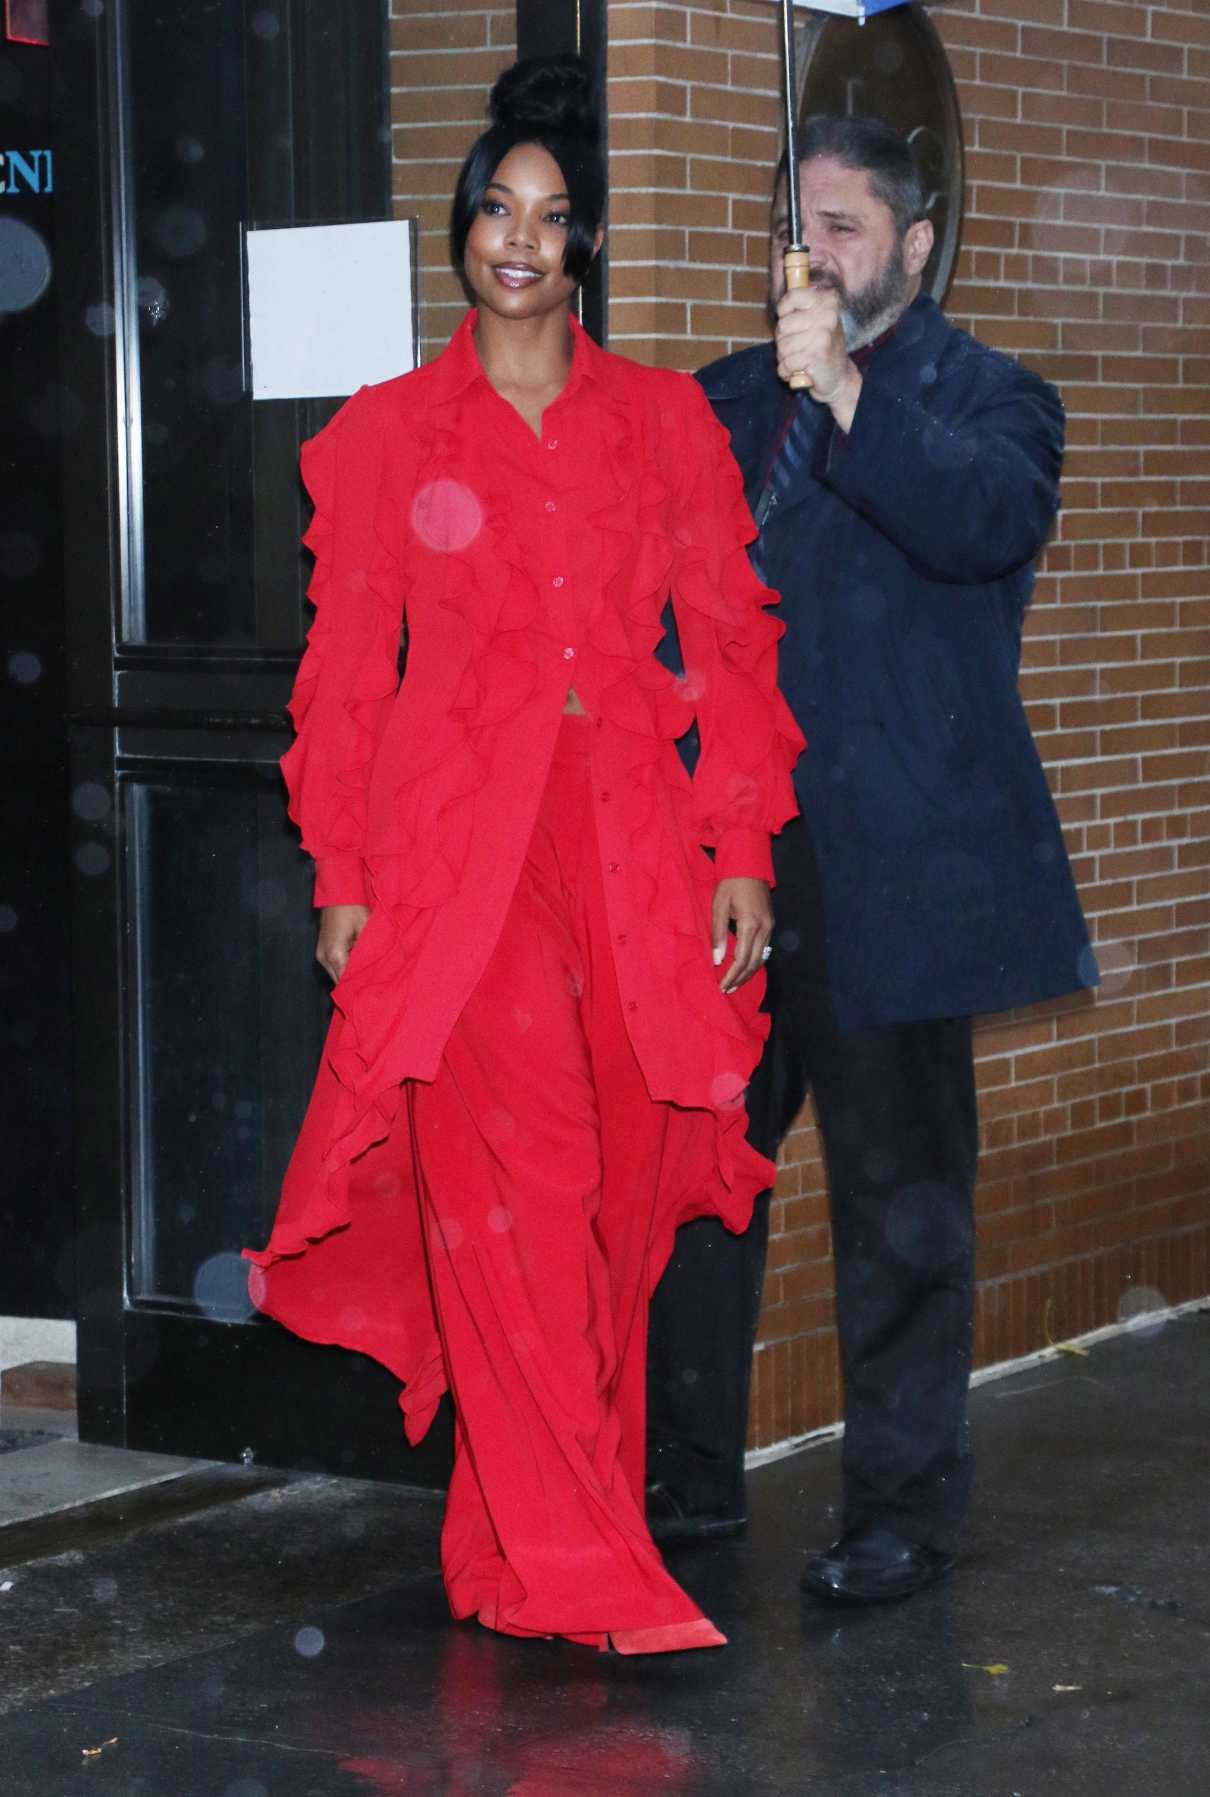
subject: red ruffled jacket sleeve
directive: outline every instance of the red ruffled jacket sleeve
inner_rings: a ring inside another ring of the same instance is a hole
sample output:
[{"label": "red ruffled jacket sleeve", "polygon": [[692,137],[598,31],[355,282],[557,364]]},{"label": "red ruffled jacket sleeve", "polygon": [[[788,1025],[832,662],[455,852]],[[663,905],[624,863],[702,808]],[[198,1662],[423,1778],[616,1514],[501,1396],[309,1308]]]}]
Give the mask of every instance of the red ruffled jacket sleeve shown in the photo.
[{"label": "red ruffled jacket sleeve", "polygon": [[304,541],[316,558],[308,594],[317,612],[288,707],[298,735],[281,763],[289,794],[289,814],[301,829],[303,846],[316,860],[315,905],[368,903],[364,862],[369,772],[396,690],[403,601],[397,566],[381,542],[374,523],[384,471],[384,424],[381,398],[373,388],[362,388],[302,450],[302,474],[316,509]]},{"label": "red ruffled jacket sleeve", "polygon": [[702,843],[714,847],[717,878],[755,877],[772,883],[770,836],[799,811],[790,774],[805,741],[777,684],[778,643],[785,627],[765,609],[779,597],[757,579],[746,550],[757,534],[728,437],[695,381],[686,382],[685,418],[678,420],[676,451],[681,469],[674,529],[673,603],[689,698],[694,702],[702,748],[693,778],[695,814]]}]

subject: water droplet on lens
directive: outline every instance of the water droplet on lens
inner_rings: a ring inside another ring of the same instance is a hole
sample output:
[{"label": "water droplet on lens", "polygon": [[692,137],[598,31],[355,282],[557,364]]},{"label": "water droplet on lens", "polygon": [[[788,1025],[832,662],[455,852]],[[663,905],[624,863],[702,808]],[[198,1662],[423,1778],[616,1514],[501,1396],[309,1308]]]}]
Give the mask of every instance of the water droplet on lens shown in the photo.
[{"label": "water droplet on lens", "polygon": [[207,234],[205,221],[194,208],[178,203],[166,206],[154,222],[152,229],[153,236],[166,255],[180,259],[196,253],[205,243]]},{"label": "water droplet on lens", "polygon": [[294,1639],[295,1650],[303,1657],[314,1658],[323,1652],[325,1645],[324,1633],[317,1627],[307,1626],[298,1631]]},{"label": "water droplet on lens", "polygon": [[0,215],[0,313],[26,311],[40,300],[50,284],[52,268],[50,251],[40,232],[20,218]]},{"label": "water droplet on lens", "polygon": [[483,508],[475,494],[461,482],[448,478],[439,478],[419,490],[413,503],[411,517],[415,533],[429,548],[439,552],[459,551],[468,547],[480,533],[484,522]]},{"label": "water droplet on lens", "polygon": [[100,1602],[112,1602],[116,1595],[118,1587],[116,1581],[110,1577],[103,1577],[94,1580],[92,1584],[93,1596]]},{"label": "water droplet on lens", "polygon": [[217,1320],[247,1320],[253,1313],[253,1305],[249,1296],[247,1263],[235,1251],[224,1251],[211,1256],[198,1267],[193,1284],[193,1298],[205,1315]]},{"label": "water droplet on lens", "polygon": [[85,309],[85,325],[94,336],[105,337],[113,334],[116,322],[114,308],[106,302],[96,302]]},{"label": "water droplet on lens", "polygon": [[108,871],[111,864],[110,852],[102,845],[97,843],[84,843],[77,849],[73,858],[77,869],[87,877],[99,877]]},{"label": "water droplet on lens", "polygon": [[190,135],[182,135],[177,139],[175,147],[179,159],[186,164],[196,164],[203,160],[206,152],[204,146],[197,138]]},{"label": "water droplet on lens", "polygon": [[72,809],[77,816],[85,821],[96,822],[108,815],[111,808],[110,795],[102,785],[94,782],[83,782],[73,790],[71,801]]},{"label": "water droplet on lens", "polygon": [[279,35],[281,28],[280,20],[276,14],[266,9],[262,9],[253,14],[250,22],[252,31],[258,36],[266,40],[272,40]]}]

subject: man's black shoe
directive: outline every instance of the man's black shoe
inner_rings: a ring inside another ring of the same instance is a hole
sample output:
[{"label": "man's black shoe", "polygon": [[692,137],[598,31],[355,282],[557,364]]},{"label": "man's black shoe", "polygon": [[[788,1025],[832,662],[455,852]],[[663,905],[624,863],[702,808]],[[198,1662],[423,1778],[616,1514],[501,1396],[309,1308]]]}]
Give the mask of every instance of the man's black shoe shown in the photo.
[{"label": "man's black shoe", "polygon": [[810,1559],[802,1578],[802,1588],[811,1594],[832,1600],[866,1604],[905,1598],[945,1577],[953,1569],[953,1555],[907,1540],[880,1524],[866,1524],[849,1531],[824,1552]]},{"label": "man's black shoe", "polygon": [[722,1539],[742,1534],[748,1526],[747,1516],[738,1512],[700,1512],[691,1509],[672,1488],[657,1481],[646,1487],[646,1516],[649,1529],[654,1539],[661,1542]]}]

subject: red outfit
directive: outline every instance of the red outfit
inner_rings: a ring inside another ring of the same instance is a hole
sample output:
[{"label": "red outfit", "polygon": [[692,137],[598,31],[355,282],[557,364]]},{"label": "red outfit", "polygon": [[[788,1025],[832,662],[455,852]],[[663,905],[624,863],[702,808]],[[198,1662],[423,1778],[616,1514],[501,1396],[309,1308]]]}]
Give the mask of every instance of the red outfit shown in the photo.
[{"label": "red outfit", "polygon": [[[770,877],[769,836],[795,810],[789,773],[802,741],[776,688],[777,624],[744,553],[754,532],[725,436],[693,380],[607,356],[576,327],[572,375],[536,436],[481,373],[470,316],[435,364],[355,396],[305,450],[317,614],[291,708],[300,735],[283,763],[295,818],[318,865],[316,903],[367,903],[373,911],[334,993],[336,1013],[271,1240],[252,1278],[258,1303],[301,1335],[370,1352],[400,1376],[409,1438],[419,1439],[448,1383],[460,1420],[442,1555],[453,1609],[514,1632],[604,1635],[689,1621],[700,1615],[664,1572],[642,1522],[642,1381],[647,1303],[680,1221],[710,1211],[740,1229],[773,1169],[744,1139],[743,1092],[764,1037],[759,978],[726,998],[710,955],[710,896],[719,877]],[[686,673],[676,678],[652,657],[671,590]],[[673,744],[697,716],[703,751],[691,784]],[[406,678],[396,679],[402,613],[409,633]],[[589,716],[563,720],[572,686]]]}]

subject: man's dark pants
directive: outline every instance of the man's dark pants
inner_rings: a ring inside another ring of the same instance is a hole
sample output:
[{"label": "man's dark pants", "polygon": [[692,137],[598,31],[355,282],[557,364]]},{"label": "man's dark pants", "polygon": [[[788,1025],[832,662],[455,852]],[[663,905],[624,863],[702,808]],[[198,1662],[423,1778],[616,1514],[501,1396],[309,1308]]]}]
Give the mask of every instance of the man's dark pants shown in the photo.
[{"label": "man's dark pants", "polygon": [[[777,922],[769,977],[774,1034],[748,1094],[752,1141],[771,1156],[811,1089],[822,1136],[830,1187],[838,1330],[845,1392],[844,1528],[876,1520],[910,1540],[951,1550],[968,1504],[973,1469],[966,1422],[974,1289],[973,1195],[979,1141],[969,1018],[929,1020],[842,1032],[836,1027],[827,976],[821,891],[808,829],[797,819],[775,842]],[[668,1484],[690,1510],[717,1515],[744,1513],[743,1464],[751,1357],[757,1326],[769,1226],[767,1196],[744,1237],[733,1237],[713,1219],[687,1225],[652,1305],[649,1358],[648,1480]]]}]

